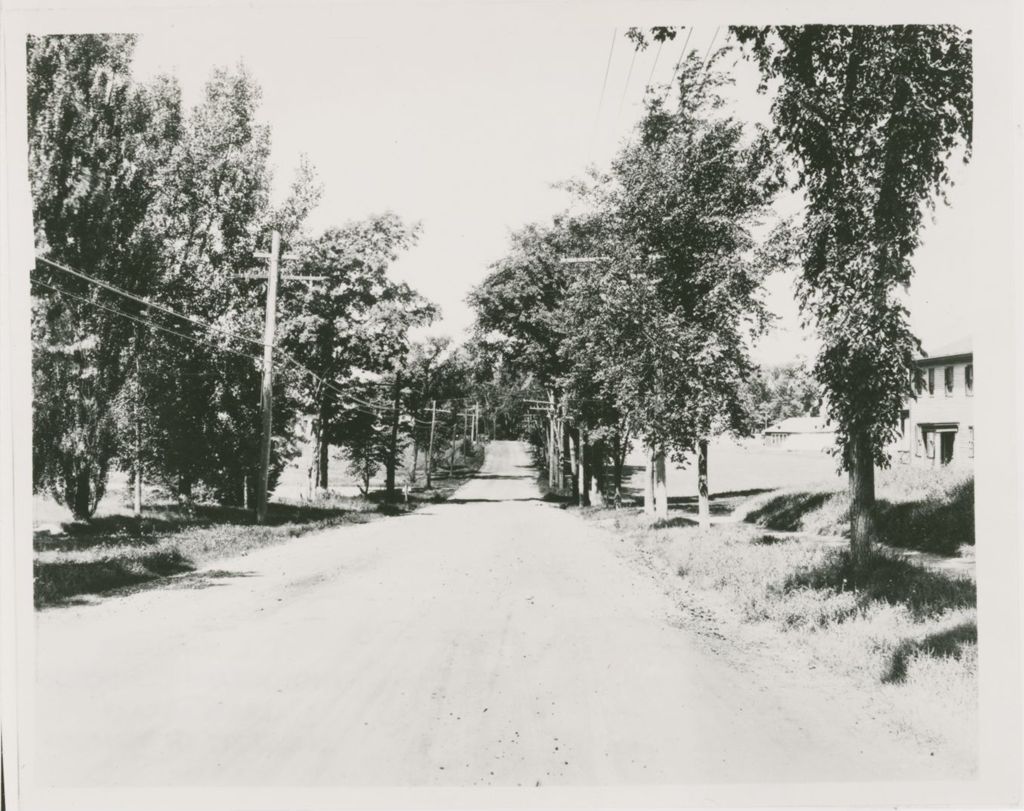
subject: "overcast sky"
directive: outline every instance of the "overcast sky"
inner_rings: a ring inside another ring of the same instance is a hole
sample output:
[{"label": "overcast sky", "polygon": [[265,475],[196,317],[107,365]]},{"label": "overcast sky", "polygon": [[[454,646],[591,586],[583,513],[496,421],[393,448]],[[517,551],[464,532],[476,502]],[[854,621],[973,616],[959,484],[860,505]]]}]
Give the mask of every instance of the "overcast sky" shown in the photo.
[{"label": "overcast sky", "polygon": [[[263,89],[262,118],[271,125],[277,194],[285,191],[301,153],[309,154],[326,189],[311,223],[314,230],[389,209],[424,224],[421,242],[392,271],[443,307],[442,331],[457,335],[473,321],[464,296],[506,249],[508,232],[530,221],[544,220],[564,206],[567,198],[550,184],[581,174],[590,161],[605,167],[640,115],[645,84],[667,80],[681,52],[683,37],[635,56],[621,26],[542,18],[525,5],[512,11],[500,5],[455,18],[407,14],[400,22],[355,15],[357,9],[282,14],[256,13],[173,19],[158,29],[143,30],[136,56],[136,74],[142,79],[163,71],[179,77],[188,105],[196,102],[213,67],[244,62]],[[950,208],[940,208],[915,262],[918,272],[910,299],[914,327],[927,349],[969,334],[973,304],[962,276],[970,271],[970,168],[956,168]],[[769,304],[780,316],[779,326],[754,352],[759,361],[784,362],[814,351],[798,327],[791,275],[779,274],[769,283]],[[749,64],[739,63],[733,95],[738,116],[766,121],[769,100],[754,93],[755,78]],[[725,28],[696,25],[687,46],[703,56],[714,38],[716,48],[725,40]]]}]

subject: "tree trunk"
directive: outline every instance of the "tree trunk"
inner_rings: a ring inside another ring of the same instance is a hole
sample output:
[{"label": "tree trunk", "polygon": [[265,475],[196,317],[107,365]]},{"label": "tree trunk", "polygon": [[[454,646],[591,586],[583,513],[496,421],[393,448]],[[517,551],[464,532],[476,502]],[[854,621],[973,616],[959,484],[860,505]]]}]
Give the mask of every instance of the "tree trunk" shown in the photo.
[{"label": "tree trunk", "polygon": [[589,462],[590,450],[586,430],[580,426],[579,431],[578,481],[579,499],[580,506],[590,506],[589,491]]},{"label": "tree trunk", "polygon": [[593,506],[604,507],[604,467],[603,463],[604,457],[604,446],[602,442],[598,441],[591,444],[591,484],[590,501]]},{"label": "tree trunk", "polygon": [[413,439],[413,444],[412,465],[409,477],[410,484],[415,484],[418,461],[419,450],[418,439],[414,428]]},{"label": "tree trunk", "polygon": [[559,492],[565,491],[565,477],[563,447],[565,426],[563,417],[556,420],[556,479],[555,486]]},{"label": "tree trunk", "polygon": [[92,515],[91,498],[91,484],[87,468],[82,468],[75,474],[71,489],[72,498],[68,499],[73,516],[77,520],[86,520]]},{"label": "tree trunk", "polygon": [[178,477],[177,490],[179,499],[188,504],[190,504],[192,500],[192,489],[193,483],[191,477],[183,474]]},{"label": "tree trunk", "polygon": [[570,430],[568,434],[570,465],[572,473],[572,503],[579,505],[580,503],[579,472],[580,472],[579,457],[580,449],[579,436],[579,432]]},{"label": "tree trunk", "polygon": [[655,459],[655,511],[658,518],[667,519],[668,515],[668,504],[666,470],[665,454],[664,448],[660,448]]},{"label": "tree trunk", "polygon": [[856,564],[862,563],[869,554],[877,536],[875,520],[875,509],[874,463],[870,441],[863,433],[854,433],[851,437],[849,448],[850,458],[849,474],[850,522],[851,526],[850,543],[851,554]]},{"label": "tree trunk", "polygon": [[625,458],[625,443],[620,433],[616,432],[612,446],[612,482],[614,490],[617,494],[621,489]]},{"label": "tree trunk", "polygon": [[319,475],[318,466],[319,460],[320,438],[321,433],[318,419],[312,420],[312,438],[313,442],[309,458],[309,463],[307,467],[307,496],[311,501],[319,484]]},{"label": "tree trunk", "polygon": [[141,465],[136,462],[133,479],[133,516],[136,518],[141,518],[142,512],[142,491],[143,485]]},{"label": "tree trunk", "polygon": [[645,456],[644,499],[644,513],[652,517],[656,511],[654,498],[655,496],[655,452],[652,446],[647,446]]},{"label": "tree trunk", "polygon": [[699,526],[704,529],[710,528],[709,486],[708,475],[708,439],[701,439],[698,443],[698,510]]},{"label": "tree trunk", "polygon": [[328,492],[329,461],[329,454],[330,444],[328,440],[322,422],[321,424],[317,446],[318,457],[317,462],[317,486],[318,490],[325,494]]}]

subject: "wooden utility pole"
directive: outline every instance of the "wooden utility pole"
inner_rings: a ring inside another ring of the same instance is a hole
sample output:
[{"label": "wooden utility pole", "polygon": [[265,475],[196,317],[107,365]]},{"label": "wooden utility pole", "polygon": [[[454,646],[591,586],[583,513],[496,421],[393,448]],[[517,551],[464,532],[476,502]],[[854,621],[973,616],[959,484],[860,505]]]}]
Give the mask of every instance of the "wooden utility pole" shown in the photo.
[{"label": "wooden utility pole", "polygon": [[451,415],[451,438],[449,464],[449,480],[453,476],[456,451],[456,439],[457,413],[454,413],[454,403],[453,405],[453,412]]},{"label": "wooden utility pole", "polygon": [[135,443],[134,453],[133,514],[135,518],[141,518],[142,510],[143,485],[142,480],[142,420],[140,404],[141,392],[140,365],[138,351],[136,351],[135,366],[135,387],[133,400]]},{"label": "wooden utility pole", "polygon": [[261,413],[262,431],[259,462],[259,485],[257,493],[257,522],[262,524],[266,520],[268,504],[269,471],[272,437],[272,395],[273,373],[273,350],[276,326],[276,307],[280,242],[280,233],[274,229],[269,257],[269,267],[264,337],[263,370],[261,397]]},{"label": "wooden utility pole", "polygon": [[432,465],[436,419],[436,400],[431,400],[431,418],[427,457],[426,462],[425,471],[426,489],[431,489],[431,481]]},{"label": "wooden utility pole", "polygon": [[400,424],[401,380],[401,375],[396,372],[393,391],[393,407],[391,417],[390,435],[386,465],[385,494],[386,499],[391,500],[395,494],[396,476],[398,464],[398,440]]},{"label": "wooden utility pole", "polygon": [[[268,273],[250,272],[233,274],[233,278],[267,281],[267,292],[263,346],[263,371],[260,402],[262,430],[258,463],[259,468],[256,498],[257,523],[264,523],[267,515],[269,480],[269,469],[272,441],[272,409],[273,355],[276,327],[276,306],[278,285],[281,278],[279,271],[279,261],[291,259],[289,255],[280,257],[280,233],[274,229],[271,238],[271,249],[269,253],[261,252],[254,254],[255,258],[269,260]],[[289,280],[300,280],[308,283],[326,280],[327,276],[295,276],[283,277]],[[243,478],[243,503],[248,509],[248,476]]]},{"label": "wooden utility pole", "polygon": [[549,423],[550,445],[549,474],[549,486],[555,489],[558,479],[559,449],[557,446],[558,437],[557,432],[556,419],[555,395],[553,390],[549,390]]}]

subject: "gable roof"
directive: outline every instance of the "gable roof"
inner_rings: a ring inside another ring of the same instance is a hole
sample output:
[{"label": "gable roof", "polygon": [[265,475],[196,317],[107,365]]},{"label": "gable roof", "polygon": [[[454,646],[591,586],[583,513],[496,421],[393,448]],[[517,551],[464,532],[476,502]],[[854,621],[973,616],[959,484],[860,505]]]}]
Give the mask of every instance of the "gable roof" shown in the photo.
[{"label": "gable roof", "polygon": [[937,348],[930,352],[926,351],[920,360],[929,361],[958,356],[973,355],[973,340],[971,336],[964,336],[955,341],[948,343]]}]

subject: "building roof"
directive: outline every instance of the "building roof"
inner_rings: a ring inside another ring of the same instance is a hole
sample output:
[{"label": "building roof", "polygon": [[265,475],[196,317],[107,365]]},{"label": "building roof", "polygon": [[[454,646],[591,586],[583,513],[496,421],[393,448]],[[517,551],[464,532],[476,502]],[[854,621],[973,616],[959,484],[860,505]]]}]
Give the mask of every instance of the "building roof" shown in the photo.
[{"label": "building roof", "polygon": [[923,357],[918,360],[932,361],[952,357],[973,355],[973,341],[971,336],[965,336],[957,340],[938,347],[931,351],[925,351]]},{"label": "building roof", "polygon": [[832,433],[834,429],[828,426],[826,418],[805,416],[803,417],[793,417],[785,419],[768,428],[765,433],[803,434]]}]

